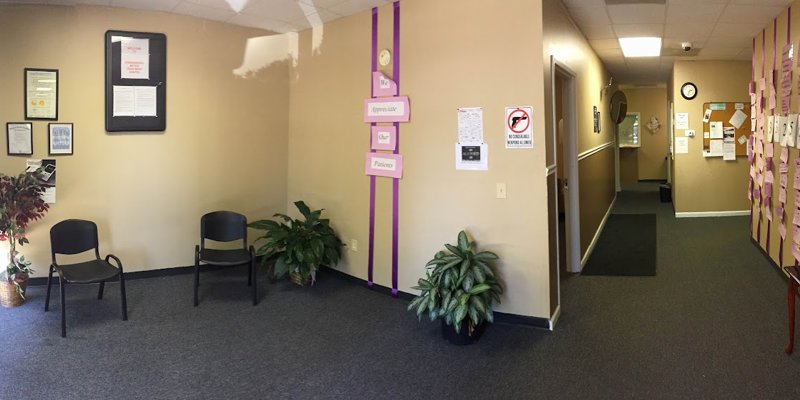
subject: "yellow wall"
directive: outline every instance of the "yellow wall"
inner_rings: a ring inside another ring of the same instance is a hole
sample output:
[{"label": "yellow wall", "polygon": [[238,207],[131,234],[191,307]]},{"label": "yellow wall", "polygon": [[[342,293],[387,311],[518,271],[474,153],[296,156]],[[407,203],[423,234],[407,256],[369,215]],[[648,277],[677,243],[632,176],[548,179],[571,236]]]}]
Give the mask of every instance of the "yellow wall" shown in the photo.
[{"label": "yellow wall", "polygon": [[[288,97],[288,62],[279,62],[244,79],[231,72],[242,64],[247,38],[265,36],[267,32],[168,14],[102,7],[0,6],[0,78],[4,95],[0,97],[0,121],[23,121],[23,67],[59,68],[59,122],[74,122],[74,155],[57,157],[57,201],[44,219],[31,224],[30,243],[21,250],[32,261],[38,276],[46,275],[50,260],[49,227],[65,218],[85,218],[98,222],[102,253],[113,252],[121,258],[127,271],[184,266],[193,264],[193,247],[198,241],[200,215],[216,209],[232,209],[257,219],[286,209]],[[104,129],[104,32],[110,29],[166,33],[167,39],[167,131],[156,133],[106,133]],[[47,122],[34,121],[34,158],[47,158]],[[24,170],[25,156],[0,156],[0,173],[16,174]]]},{"label": "yellow wall", "polygon": [[[466,229],[482,248],[500,253],[499,270],[507,288],[499,311],[549,318],[547,213],[544,168],[544,134],[541,50],[541,7],[527,0],[506,1],[501,9],[491,2],[444,0],[406,0],[401,3],[401,94],[411,97],[411,122],[400,124],[400,148],[405,162],[400,188],[399,241],[399,290],[408,291],[425,272],[425,264],[446,243],[453,243],[460,229]],[[368,199],[369,179],[364,174],[364,157],[369,148],[369,126],[362,122],[362,101],[370,96],[370,12],[365,12],[324,25],[324,40],[318,54],[310,54],[310,32],[300,34],[300,54],[291,87],[289,150],[289,201],[304,198],[314,207],[325,207],[344,241],[358,240],[359,251],[348,250],[340,270],[363,279],[367,278]],[[456,171],[454,164],[458,107],[483,107],[485,141],[489,148],[489,171]],[[378,177],[375,248],[375,283],[391,286],[391,180]],[[505,149],[503,139],[504,107],[533,105],[534,149]],[[392,6],[383,6],[379,14],[379,48],[391,48]],[[495,199],[495,185],[499,182],[507,184],[508,199]],[[522,50],[511,38],[524,38],[526,45]],[[392,77],[391,67],[381,69]],[[513,54],[514,62],[503,63]],[[309,119],[308,110],[313,110],[314,117]]]},{"label": "yellow wall", "polygon": [[[556,0],[543,1],[544,25],[543,52],[546,107],[547,133],[552,132],[553,123],[550,99],[552,95],[550,63],[550,55],[576,74],[577,108],[577,115],[572,117],[577,121],[578,154],[588,151],[615,141],[615,127],[611,122],[610,113],[608,108],[610,97],[616,89],[611,87],[601,98],[601,90],[609,81],[610,77],[605,68],[582,34],[573,23],[562,3]],[[610,146],[579,161],[579,174],[581,255],[584,256],[592,239],[597,232],[599,225],[615,196],[614,179],[614,146]],[[601,115],[601,133],[593,133],[593,106],[597,106]],[[548,156],[548,165],[553,164],[553,159]],[[559,169],[564,165],[559,161]],[[591,163],[593,169],[588,168]]]},{"label": "yellow wall", "polygon": [[[628,88],[624,89],[628,103],[628,113],[640,112],[640,136],[641,148],[635,149],[637,162],[636,167],[638,180],[655,180],[666,179],[666,157],[668,149],[666,118],[667,110],[667,97],[666,88],[654,88]],[[654,115],[662,125],[656,133],[652,133],[647,127],[650,120]]]},{"label": "yellow wall", "polygon": [[[750,205],[745,196],[748,182],[749,163],[746,156],[737,157],[736,161],[723,161],[721,157],[704,158],[702,154],[703,138],[703,104],[707,102],[749,102],[747,85],[751,77],[751,65],[749,61],[676,61],[673,70],[673,96],[675,113],[689,112],[689,128],[696,130],[697,136],[689,139],[689,154],[674,154],[673,199],[676,213],[690,212],[740,211],[749,210]],[[679,92],[682,84],[691,81],[697,85],[699,95],[691,100],[684,99]],[[684,131],[675,129],[675,137],[684,136]]]}]

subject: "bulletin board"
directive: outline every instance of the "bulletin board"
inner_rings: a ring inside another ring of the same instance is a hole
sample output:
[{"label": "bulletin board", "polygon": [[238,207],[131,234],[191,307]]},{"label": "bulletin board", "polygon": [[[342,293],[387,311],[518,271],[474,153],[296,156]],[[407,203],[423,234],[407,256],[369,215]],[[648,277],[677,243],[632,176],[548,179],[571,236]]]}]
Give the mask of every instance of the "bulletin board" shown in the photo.
[{"label": "bulletin board", "polygon": [[[706,137],[706,132],[711,132],[711,122],[722,122],[723,128],[733,127],[735,132],[734,138],[735,146],[735,153],[737,157],[747,155],[747,139],[751,133],[751,107],[749,103],[737,102],[712,102],[703,104],[703,111],[704,115],[703,124],[703,148],[704,154],[710,150],[712,137]],[[730,122],[738,110],[740,110],[746,115],[742,124],[737,128]],[[705,114],[709,112],[710,109],[710,117],[706,123]]]},{"label": "bulletin board", "polygon": [[107,132],[134,131],[164,131],[166,127],[166,38],[165,34],[108,30],[105,35],[105,123]]}]

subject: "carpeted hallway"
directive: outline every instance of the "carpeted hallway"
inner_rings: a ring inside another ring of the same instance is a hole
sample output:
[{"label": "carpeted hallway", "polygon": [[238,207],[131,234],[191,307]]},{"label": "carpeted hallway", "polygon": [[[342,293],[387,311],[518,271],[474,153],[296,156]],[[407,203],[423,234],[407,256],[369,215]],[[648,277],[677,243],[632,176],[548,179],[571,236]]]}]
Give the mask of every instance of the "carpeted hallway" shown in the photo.
[{"label": "carpeted hallway", "polygon": [[405,309],[407,302],[376,293],[330,274],[323,274],[314,289],[302,289],[285,282],[271,285],[261,278],[262,298],[257,308],[250,305],[241,269],[232,277],[221,271],[205,273],[201,280],[201,305],[191,307],[191,275],[184,275],[127,281],[130,321],[120,321],[117,285],[108,285],[105,300],[95,301],[95,287],[73,286],[68,294],[68,338],[59,338],[58,296],[49,313],[43,313],[44,287],[31,287],[28,303],[18,309],[0,309],[0,332],[6,341],[0,363],[0,399],[299,399],[322,398],[350,399],[529,398],[746,398],[792,399],[800,397],[800,351],[790,357],[783,353],[787,337],[784,280],[748,240],[748,217],[674,220],[670,204],[658,203],[658,193],[647,185],[619,194],[615,213],[657,213],[658,274],[650,277],[575,276],[562,282],[562,316],[554,333],[523,326],[495,324],[475,346],[454,347],[441,340],[438,324],[420,323]]}]

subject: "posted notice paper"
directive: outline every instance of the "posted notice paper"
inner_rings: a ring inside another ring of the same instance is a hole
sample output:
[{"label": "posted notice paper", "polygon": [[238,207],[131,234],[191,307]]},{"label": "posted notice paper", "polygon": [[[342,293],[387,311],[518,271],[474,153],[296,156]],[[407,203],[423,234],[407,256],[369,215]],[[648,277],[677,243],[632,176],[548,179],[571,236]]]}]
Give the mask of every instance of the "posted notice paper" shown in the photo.
[{"label": "posted notice paper", "polygon": [[480,144],[484,142],[483,133],[483,112],[481,107],[472,107],[470,108],[458,108],[458,142],[464,144]]},{"label": "posted notice paper", "polygon": [[155,86],[113,86],[113,117],[125,116],[138,117],[153,117],[157,116],[157,94]]},{"label": "posted notice paper", "polygon": [[120,42],[121,46],[120,61],[121,59],[121,79],[149,79],[149,39],[142,39],[126,38]]},{"label": "posted notice paper", "polygon": [[689,138],[687,137],[677,137],[677,136],[673,139],[675,139],[675,153],[678,154],[688,154],[689,144]]}]

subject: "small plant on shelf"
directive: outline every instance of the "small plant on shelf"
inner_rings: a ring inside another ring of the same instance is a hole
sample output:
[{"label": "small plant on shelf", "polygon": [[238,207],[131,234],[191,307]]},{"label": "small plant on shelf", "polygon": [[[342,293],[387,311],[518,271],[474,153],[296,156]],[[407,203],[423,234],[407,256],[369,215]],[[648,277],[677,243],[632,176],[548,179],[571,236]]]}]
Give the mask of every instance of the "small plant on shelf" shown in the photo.
[{"label": "small plant on shelf", "polygon": [[495,253],[487,251],[475,252],[475,243],[468,240],[466,233],[462,230],[458,235],[458,241],[456,245],[445,244],[447,251],[439,251],[426,265],[426,277],[418,280],[418,285],[412,288],[421,291],[419,295],[409,303],[408,310],[415,310],[420,320],[425,313],[432,322],[438,318],[442,320],[443,336],[455,344],[468,344],[478,339],[486,323],[492,323],[494,319],[492,305],[494,301],[500,302],[500,296],[503,292],[503,288],[491,263],[499,259]]},{"label": "small plant on shelf", "polygon": [[314,282],[317,269],[321,265],[335,266],[340,259],[343,244],[331,227],[328,219],[321,218],[323,209],[313,211],[302,201],[296,201],[295,205],[302,215],[304,219],[294,219],[284,214],[278,213],[274,215],[284,221],[280,222],[267,219],[253,222],[247,226],[264,232],[255,242],[264,242],[256,251],[256,255],[261,257],[264,264],[274,260],[274,277],[279,278],[289,274],[293,282],[302,285]]},{"label": "small plant on shelf", "polygon": [[0,241],[9,241],[8,265],[0,275],[0,303],[6,307],[20,305],[24,299],[28,276],[32,271],[29,261],[17,251],[17,245],[22,246],[29,243],[26,233],[29,224],[43,217],[50,207],[41,197],[46,188],[40,177],[41,169],[31,172],[24,172],[17,176],[11,176],[0,174]]}]

